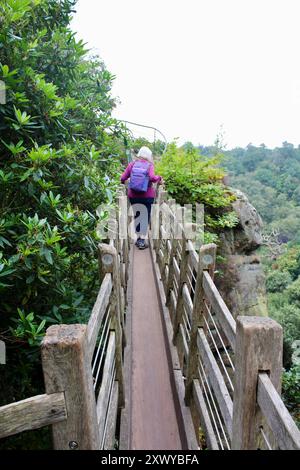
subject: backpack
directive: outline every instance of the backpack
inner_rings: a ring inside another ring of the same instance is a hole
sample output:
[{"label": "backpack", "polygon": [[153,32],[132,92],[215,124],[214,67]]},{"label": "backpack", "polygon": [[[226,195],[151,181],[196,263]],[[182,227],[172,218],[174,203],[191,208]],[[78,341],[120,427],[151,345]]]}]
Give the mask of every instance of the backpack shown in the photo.
[{"label": "backpack", "polygon": [[143,161],[133,163],[135,164],[132,167],[130,178],[129,188],[134,191],[142,193],[147,191],[148,189],[150,179],[149,174],[150,163],[142,162]]}]

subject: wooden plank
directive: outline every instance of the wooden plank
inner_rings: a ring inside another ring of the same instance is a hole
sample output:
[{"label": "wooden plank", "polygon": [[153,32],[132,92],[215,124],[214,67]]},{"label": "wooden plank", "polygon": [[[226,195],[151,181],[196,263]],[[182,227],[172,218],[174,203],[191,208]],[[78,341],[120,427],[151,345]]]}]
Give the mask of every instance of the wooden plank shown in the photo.
[{"label": "wooden plank", "polygon": [[96,406],[91,367],[90,351],[88,342],[86,325],[57,325],[49,327],[42,343],[42,360],[46,390],[48,394],[64,392],[68,418],[64,421],[52,425],[54,450],[67,450],[74,447],[72,443],[76,441],[76,447],[80,450],[99,450],[99,437],[96,413]]},{"label": "wooden plank", "polygon": [[160,234],[163,240],[167,240],[168,236],[167,237],[167,232],[161,224],[160,229]]},{"label": "wooden plank", "polygon": [[172,219],[174,219],[176,218],[176,214],[174,214],[174,213],[165,201],[161,205],[161,210],[164,215],[166,215]]},{"label": "wooden plank", "polygon": [[203,275],[205,270],[209,270],[213,275],[215,267],[216,250],[217,248],[215,244],[207,244],[209,245],[204,245],[200,248],[199,257],[199,262],[197,268],[197,272],[195,290],[193,302],[193,310],[191,318],[190,349],[187,371],[186,388],[185,399],[186,405],[189,405],[192,397],[193,384],[193,380],[199,377],[198,368],[199,365],[198,360],[198,348],[197,344],[198,328],[204,326],[204,304]]},{"label": "wooden plank", "polygon": [[119,251],[120,259],[122,259],[123,253],[123,251],[124,239],[120,238],[119,241]]},{"label": "wooden plank", "polygon": [[226,336],[234,352],[235,350],[236,323],[230,312],[221,296],[208,272],[203,272],[203,288],[206,296],[213,309]]},{"label": "wooden plank", "polygon": [[180,324],[180,330],[182,341],[184,355],[186,360],[188,359],[189,350],[188,343],[187,341],[185,328],[183,324]]},{"label": "wooden plank", "polygon": [[174,273],[174,266],[173,261],[175,257],[176,245],[176,241],[173,237],[172,239],[167,242],[169,242],[171,246],[171,250],[169,251],[168,258],[168,266],[169,270],[168,272],[168,276],[166,280],[166,290],[165,288],[166,294],[166,304],[169,308],[170,304],[170,301],[171,291],[173,283]]},{"label": "wooden plank", "polygon": [[163,267],[164,261],[164,254],[162,250],[162,248],[160,248],[158,252],[158,262],[160,269],[161,272]]},{"label": "wooden plank", "polygon": [[189,318],[193,317],[192,316],[193,310],[193,302],[192,302],[188,288],[186,284],[184,284],[182,291],[182,295],[185,307],[186,307],[188,314]]},{"label": "wooden plank", "polygon": [[124,288],[125,292],[126,290],[127,285],[126,268],[126,263],[122,262],[121,266],[122,274],[123,284],[122,284]]},{"label": "wooden plank", "polygon": [[125,280],[124,276],[123,263],[120,255],[118,255],[117,258],[118,265],[119,267],[120,279],[121,287],[124,287],[125,285]]},{"label": "wooden plank", "polygon": [[169,267],[170,266],[166,265],[165,270],[165,275],[166,279],[168,279],[169,273]]},{"label": "wooden plank", "polygon": [[219,448],[212,424],[206,405],[198,379],[193,379],[193,398],[197,408],[200,418],[201,425],[205,434],[206,442],[209,450],[219,450]]},{"label": "wooden plank", "polygon": [[165,292],[166,294],[167,292],[167,284],[168,280],[169,268],[167,264],[166,263],[164,270],[164,275],[162,277],[163,284]]},{"label": "wooden plank", "polygon": [[166,306],[166,300],[161,281],[157,265],[155,262],[155,253],[152,248],[151,253],[153,257],[155,278],[159,293],[159,302],[161,310],[164,332],[166,340],[167,357],[172,370],[170,375],[171,381],[171,386],[174,393],[175,405],[182,444],[184,449],[194,450],[199,449],[197,442],[191,417],[190,408],[184,405],[184,380],[180,368],[177,350],[172,343],[173,329],[170,316],[170,312]]},{"label": "wooden plank", "polygon": [[[206,323],[204,322],[203,328],[205,332],[208,342],[213,353],[216,349],[224,349],[224,345],[228,349],[230,348],[230,344],[217,319],[217,318],[210,309],[206,302],[205,302],[203,306],[204,310],[204,316],[207,322],[210,323],[210,314],[216,324],[217,330],[212,328],[210,337]],[[215,341],[212,340],[211,335]],[[233,355],[233,353],[230,354]],[[212,322],[211,325],[212,327]],[[218,329],[218,334],[217,332]]]},{"label": "wooden plank", "polygon": [[116,331],[116,377],[119,383],[119,406],[121,407],[125,406],[124,382],[123,371],[123,349],[126,345],[125,324],[125,303],[122,291],[120,279],[120,264],[119,266],[116,250],[104,244],[99,244],[99,255],[102,261],[103,269],[112,275],[113,287],[110,303],[111,307],[111,316],[112,320],[111,329]]},{"label": "wooden plank", "polygon": [[171,301],[170,308],[171,306],[170,311],[171,317],[174,317],[176,311],[177,301],[176,296],[173,289],[172,291],[171,289],[171,293],[170,297]]},{"label": "wooden plank", "polygon": [[237,330],[235,360],[235,377],[233,407],[232,450],[255,450],[259,448],[260,430],[260,426],[263,425],[263,416],[257,404],[257,385],[259,373],[263,371],[269,371],[271,381],[280,394],[281,384],[282,362],[282,329],[280,325],[270,318],[264,317],[257,317],[241,316],[237,318]]},{"label": "wooden plank", "polygon": [[[181,241],[182,251],[181,255],[180,274],[178,296],[176,308],[173,325],[174,331],[173,340],[176,345],[176,337],[179,331],[179,326],[182,321],[183,311],[183,299],[182,292],[184,285],[186,281],[187,272],[188,256],[187,245],[187,241],[184,236]],[[186,208],[182,208],[181,207],[182,211],[182,219]]]},{"label": "wooden plank", "polygon": [[290,414],[286,408],[281,398],[277,392],[267,373],[260,373],[258,377],[258,382],[257,401],[264,416],[269,426],[270,427],[281,450],[300,450],[300,432]]},{"label": "wooden plank", "polygon": [[198,332],[197,345],[198,343],[199,352],[207,374],[209,379],[209,382],[213,390],[227,430],[230,438],[232,433],[232,426],[233,406],[231,398],[229,392],[219,368],[217,363],[211,351],[203,330],[199,328]]},{"label": "wooden plank", "polygon": [[109,273],[105,275],[105,276],[101,285],[97,299],[92,311],[88,324],[87,332],[90,351],[91,357],[92,357],[97,340],[98,334],[108,305],[110,300],[110,296],[112,291],[112,275]]},{"label": "wooden plank", "polygon": [[109,390],[111,382],[113,371],[113,367],[115,358],[116,340],[115,336],[115,332],[111,331],[109,339],[103,372],[103,376],[101,385],[97,401],[97,414],[99,427],[100,441],[101,443],[103,439],[103,435],[105,427],[106,417],[108,407],[109,399]]},{"label": "wooden plank", "polygon": [[49,395],[46,394],[37,396],[1,407],[0,410],[0,439],[26,431],[37,429],[59,422],[63,421],[67,419],[67,414],[64,395],[63,393],[56,393]]},{"label": "wooden plank", "polygon": [[110,404],[108,412],[107,422],[107,426],[105,436],[104,446],[104,450],[114,450],[116,441],[116,428],[118,412],[118,383],[116,380],[113,385],[112,393],[111,398]]},{"label": "wooden plank", "polygon": [[[179,426],[182,431],[183,435],[183,449],[194,450],[199,450],[199,446],[197,440],[194,426],[190,408],[185,406],[184,399],[185,390],[184,379],[181,370],[173,368],[174,386],[174,391],[176,402],[176,409],[178,410]],[[168,344],[172,347],[172,342]]]},{"label": "wooden plank", "polygon": [[190,258],[191,263],[190,263],[192,268],[197,272],[198,270],[199,260],[199,256],[195,249],[193,242],[190,240],[188,240],[187,244],[187,248],[189,252]]}]

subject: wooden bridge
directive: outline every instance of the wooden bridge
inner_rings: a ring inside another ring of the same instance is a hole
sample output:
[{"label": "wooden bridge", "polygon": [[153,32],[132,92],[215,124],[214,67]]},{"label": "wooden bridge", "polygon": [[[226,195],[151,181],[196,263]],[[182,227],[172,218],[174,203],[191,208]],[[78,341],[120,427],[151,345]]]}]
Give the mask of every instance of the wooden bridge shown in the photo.
[{"label": "wooden bridge", "polygon": [[[280,397],[282,366],[282,328],[270,318],[252,317],[238,317],[235,321],[214,284],[216,245],[203,245],[198,253],[174,211],[174,201],[169,199],[166,192],[160,191],[153,219],[149,251],[139,251],[125,238],[119,237],[120,227],[116,227],[108,244],[99,244],[100,290],[87,325],[57,325],[49,328],[41,347],[46,394],[0,407],[0,438],[52,425],[54,449],[138,449],[149,450],[190,449],[300,449],[300,433]],[[177,236],[178,228],[184,234],[181,238]],[[172,231],[168,234],[166,228],[169,223]]]}]

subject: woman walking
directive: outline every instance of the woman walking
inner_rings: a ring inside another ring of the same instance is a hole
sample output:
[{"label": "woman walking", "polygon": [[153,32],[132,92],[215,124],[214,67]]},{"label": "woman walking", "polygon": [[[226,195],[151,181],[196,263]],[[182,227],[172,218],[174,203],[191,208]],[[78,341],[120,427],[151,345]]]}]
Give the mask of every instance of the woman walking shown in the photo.
[{"label": "woman walking", "polygon": [[145,250],[148,246],[145,241],[147,236],[151,213],[151,208],[156,196],[156,191],[152,184],[155,183],[163,184],[162,176],[155,175],[152,151],[147,147],[142,147],[139,152],[135,161],[129,164],[121,177],[121,181],[123,184],[130,178],[128,193],[128,197],[133,209],[135,220],[135,228],[137,237],[136,246],[141,250]]}]

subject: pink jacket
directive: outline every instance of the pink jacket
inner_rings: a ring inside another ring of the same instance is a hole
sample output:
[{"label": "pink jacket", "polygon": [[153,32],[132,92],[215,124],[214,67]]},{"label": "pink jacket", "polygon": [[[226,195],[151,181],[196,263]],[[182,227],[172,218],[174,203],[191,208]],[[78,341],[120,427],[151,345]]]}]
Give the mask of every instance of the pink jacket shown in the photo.
[{"label": "pink jacket", "polygon": [[[149,170],[150,183],[147,191],[143,193],[136,192],[130,189],[128,189],[128,197],[131,198],[156,198],[156,191],[152,184],[152,183],[156,183],[161,181],[161,176],[155,175],[154,169],[154,165],[152,164],[151,163]],[[121,177],[121,182],[124,183],[130,178],[131,172],[134,162],[131,162],[127,167]],[[142,160],[145,161],[147,160]]]}]

